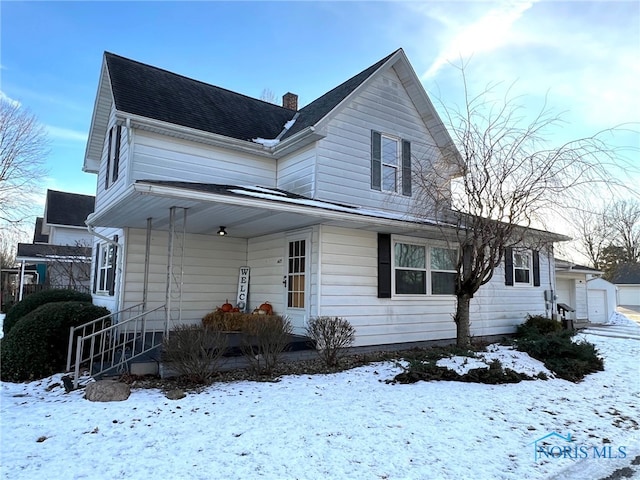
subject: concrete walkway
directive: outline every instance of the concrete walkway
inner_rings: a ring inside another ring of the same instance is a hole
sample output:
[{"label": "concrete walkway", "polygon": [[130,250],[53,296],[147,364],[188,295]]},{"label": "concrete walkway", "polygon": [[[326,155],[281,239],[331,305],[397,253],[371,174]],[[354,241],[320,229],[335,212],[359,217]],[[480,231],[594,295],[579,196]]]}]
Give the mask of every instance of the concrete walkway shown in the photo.
[{"label": "concrete walkway", "polygon": [[591,324],[586,328],[580,330],[580,333],[589,334],[608,337],[634,339],[640,341],[640,325],[619,325],[597,324]]}]

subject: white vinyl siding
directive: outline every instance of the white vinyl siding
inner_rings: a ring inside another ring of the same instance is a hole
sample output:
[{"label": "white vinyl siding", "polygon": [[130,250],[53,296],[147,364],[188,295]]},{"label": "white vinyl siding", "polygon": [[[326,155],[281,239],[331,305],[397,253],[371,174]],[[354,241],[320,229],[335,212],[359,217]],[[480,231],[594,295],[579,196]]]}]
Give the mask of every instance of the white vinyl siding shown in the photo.
[{"label": "white vinyl siding", "polygon": [[132,175],[132,182],[138,179],[193,182],[219,184],[242,185],[257,185],[267,187],[275,187],[276,161],[272,159],[238,153],[211,146],[136,130]]},{"label": "white vinyl siding", "polygon": [[490,282],[480,288],[471,301],[471,334],[477,336],[494,335],[514,332],[517,325],[523,322],[528,315],[549,315],[553,313],[545,309],[544,290],[550,288],[550,284],[554,283],[550,277],[555,269],[553,258],[549,258],[545,252],[540,252],[540,287],[531,286],[520,288],[505,285],[504,278],[504,261],[497,267]]},{"label": "white vinyl siding", "polygon": [[277,163],[277,188],[300,195],[313,197],[315,184],[315,169],[316,151],[315,146],[310,146],[300,151],[278,160]]},{"label": "white vinyl siding", "polygon": [[91,246],[93,239],[93,235],[89,234],[86,228],[77,227],[51,226],[50,228],[49,239],[48,243],[55,245]]},{"label": "white vinyl siding", "polygon": [[408,140],[411,144],[412,156],[416,158],[426,158],[435,155],[434,142],[393,68],[373,80],[370,86],[351,99],[327,125],[327,137],[318,142],[317,190],[316,198],[346,204],[355,204],[370,208],[383,209],[405,213],[411,199],[401,195],[399,182],[397,193],[371,190],[371,130],[377,131],[394,138]]},{"label": "white vinyl siding", "polygon": [[[129,133],[128,129],[122,126],[121,130],[120,153],[118,180],[112,183],[113,165],[113,160],[107,163],[107,158],[109,151],[109,130],[116,125],[115,110],[112,109],[103,147],[102,157],[98,176],[95,206],[96,212],[112,202],[119,197],[127,186],[126,178],[129,165],[129,143],[128,139]],[[109,175],[109,186],[105,190],[106,176]],[[112,158],[114,153],[111,152]],[[109,172],[106,171],[109,167]]]}]

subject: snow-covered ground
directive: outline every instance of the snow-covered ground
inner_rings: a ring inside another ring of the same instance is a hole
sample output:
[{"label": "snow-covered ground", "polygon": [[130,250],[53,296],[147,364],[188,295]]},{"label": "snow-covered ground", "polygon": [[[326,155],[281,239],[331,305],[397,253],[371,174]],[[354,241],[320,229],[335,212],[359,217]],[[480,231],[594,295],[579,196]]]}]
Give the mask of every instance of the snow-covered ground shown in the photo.
[{"label": "snow-covered ground", "polygon": [[[215,384],[201,393],[191,393],[181,400],[168,400],[160,390],[133,390],[127,402],[93,403],[83,399],[81,390],[66,395],[62,387],[47,388],[59,381],[59,376],[27,384],[0,383],[0,467],[3,479],[170,479],[543,479],[600,479],[629,464],[639,479],[640,466],[630,465],[640,453],[640,339],[595,334],[583,335],[597,346],[605,361],[605,371],[590,375],[579,384],[557,379],[530,381],[504,385],[488,385],[454,382],[422,382],[406,385],[385,383],[401,370],[392,363],[379,363],[332,375],[288,376],[275,383],[236,382]],[[509,368],[523,366],[530,372],[544,367],[528,357],[496,348],[486,359],[498,357]],[[544,452],[564,452],[564,458],[547,457]],[[550,434],[545,445],[538,440]],[[563,440],[570,434],[572,443]]]}]

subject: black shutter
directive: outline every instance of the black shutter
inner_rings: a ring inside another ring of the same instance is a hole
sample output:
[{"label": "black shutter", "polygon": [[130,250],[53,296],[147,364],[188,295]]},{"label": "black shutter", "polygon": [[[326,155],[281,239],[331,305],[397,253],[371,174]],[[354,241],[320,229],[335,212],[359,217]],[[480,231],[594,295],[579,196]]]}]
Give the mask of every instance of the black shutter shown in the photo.
[{"label": "black shutter", "polygon": [[[109,295],[113,296],[115,292],[115,282],[117,259],[117,245],[110,245],[113,249],[113,253],[112,260],[110,267],[108,271],[109,274],[107,280],[108,287],[109,291]],[[113,236],[113,241],[116,242],[118,241],[118,235]]]},{"label": "black shutter", "polygon": [[377,190],[381,190],[381,135],[379,132],[371,131],[371,188]]},{"label": "black shutter", "polygon": [[541,282],[540,281],[540,270],[539,251],[535,250],[532,251],[533,269],[533,282],[534,286],[540,286]]},{"label": "black shutter", "polygon": [[510,286],[514,286],[513,269],[513,247],[505,247],[505,285]]},{"label": "black shutter", "polygon": [[94,270],[93,289],[93,293],[96,293],[99,280],[98,276],[99,274],[99,270],[100,248],[100,244],[96,244],[95,247],[95,261]]},{"label": "black shutter", "polygon": [[378,298],[391,298],[391,275],[392,271],[391,266],[391,235],[378,233]]},{"label": "black shutter", "polygon": [[412,192],[411,171],[411,144],[408,140],[403,140],[402,143],[402,194],[406,196],[411,196]]},{"label": "black shutter", "polygon": [[116,141],[114,159],[113,163],[113,167],[112,182],[114,182],[118,179],[119,171],[120,156],[121,138],[121,130],[122,128],[119,124],[116,128],[116,136],[115,143]]},{"label": "black shutter", "polygon": [[108,138],[107,161],[106,165],[105,184],[104,186],[105,190],[108,189],[109,185],[110,172],[111,166],[111,153],[112,139],[113,129],[110,129]]}]

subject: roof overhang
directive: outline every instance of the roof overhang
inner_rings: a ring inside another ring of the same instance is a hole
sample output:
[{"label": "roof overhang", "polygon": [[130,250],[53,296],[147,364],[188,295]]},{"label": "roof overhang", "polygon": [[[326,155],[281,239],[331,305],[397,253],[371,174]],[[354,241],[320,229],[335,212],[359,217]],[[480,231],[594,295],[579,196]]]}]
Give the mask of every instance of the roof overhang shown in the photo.
[{"label": "roof overhang", "polygon": [[[448,233],[447,226],[414,218],[402,217],[390,212],[377,211],[313,200],[305,197],[287,195],[279,191],[257,187],[224,186],[223,191],[212,191],[205,185],[176,185],[147,181],[138,181],[125,191],[119,201],[105,209],[96,212],[88,217],[87,224],[93,227],[134,228],[146,229],[147,219],[152,218],[152,227],[156,230],[169,230],[169,212],[172,207],[186,210],[187,219],[185,223],[187,233],[211,235],[216,233],[221,225],[226,227],[230,237],[251,238],[320,224],[382,232],[383,231],[432,238],[441,238]],[[449,235],[454,238],[453,229]]]}]

